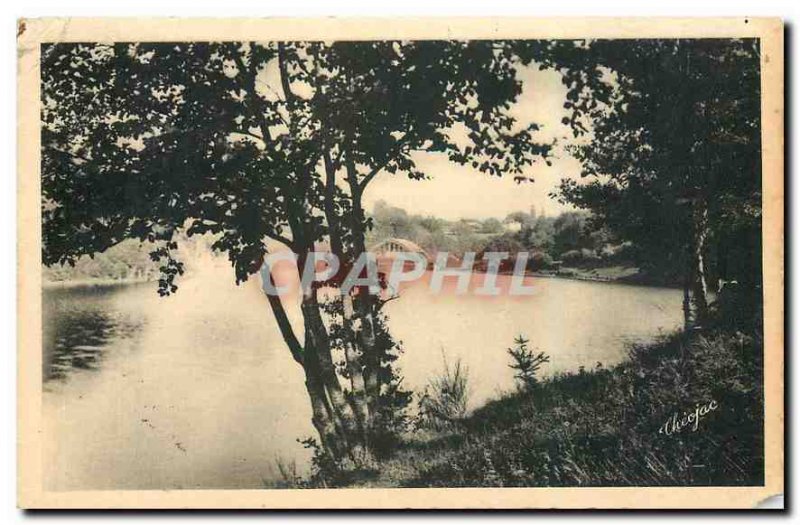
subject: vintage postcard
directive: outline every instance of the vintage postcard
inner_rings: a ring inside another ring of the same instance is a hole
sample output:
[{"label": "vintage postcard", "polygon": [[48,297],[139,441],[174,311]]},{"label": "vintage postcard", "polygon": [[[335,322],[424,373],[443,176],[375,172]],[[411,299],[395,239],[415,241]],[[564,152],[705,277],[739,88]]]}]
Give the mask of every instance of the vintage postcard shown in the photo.
[{"label": "vintage postcard", "polygon": [[19,20],[19,506],[26,508],[749,508],[783,493],[783,348],[783,25],[778,19],[438,19],[31,19]]}]

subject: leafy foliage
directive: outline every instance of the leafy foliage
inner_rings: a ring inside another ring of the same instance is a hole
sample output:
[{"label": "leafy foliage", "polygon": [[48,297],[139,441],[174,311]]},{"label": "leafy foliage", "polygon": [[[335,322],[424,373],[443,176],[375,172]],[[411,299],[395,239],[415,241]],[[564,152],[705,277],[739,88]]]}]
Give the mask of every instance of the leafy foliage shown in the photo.
[{"label": "leafy foliage", "polygon": [[[556,271],[561,275],[566,275],[573,268],[585,269],[590,272],[597,268],[621,267],[630,270],[625,279],[668,284],[681,284],[673,279],[664,279],[660,273],[643,274],[636,267],[635,248],[631,242],[621,242],[607,227],[597,224],[586,211],[564,212],[555,217],[515,211],[506,218],[506,224],[516,222],[520,227],[506,229],[498,219],[489,218],[482,221],[453,221],[408,213],[403,209],[378,201],[369,217],[373,226],[366,236],[370,245],[396,237],[407,239],[423,247],[430,256],[444,250],[457,256],[467,252],[507,252],[513,255],[521,251],[528,252],[528,270]],[[571,269],[557,268],[556,260],[568,265]]]},{"label": "leafy foliage", "polygon": [[594,219],[634,245],[636,257],[646,269],[664,274],[684,273],[694,230],[704,227],[691,214],[698,204],[708,213],[708,245],[705,249],[706,270],[713,279],[736,280],[754,291],[760,284],[760,255],[761,177],[759,48],[757,40],[705,39],[699,40],[661,40],[561,42],[552,53],[553,64],[561,70],[568,93],[565,107],[573,112],[567,122],[584,142],[572,151],[581,162],[583,181],[564,180],[557,194],[564,201],[592,211]]},{"label": "leafy foliage", "polygon": [[[381,171],[424,178],[412,159],[413,151],[437,152],[491,175],[518,174],[551,148],[533,141],[534,124],[519,130],[507,110],[522,90],[514,72],[519,61],[511,44],[500,42],[382,42],[324,44],[312,42],[266,43],[53,44],[43,47],[42,155],[43,159],[44,260],[47,264],[67,262],[85,253],[100,252],[127,237],[164,244],[154,255],[166,261],[163,290],[168,294],[181,267],[171,260],[175,232],[184,226],[189,234],[210,232],[220,236],[213,249],[227,252],[240,282],[258,269],[266,237],[306,247],[340,225],[364,228],[358,209],[362,189]],[[326,186],[326,179],[345,172],[351,183],[349,196],[338,185]],[[458,126],[468,139],[456,142],[452,131]],[[343,227],[344,240],[359,233]],[[313,210],[328,214],[326,225]]]}]

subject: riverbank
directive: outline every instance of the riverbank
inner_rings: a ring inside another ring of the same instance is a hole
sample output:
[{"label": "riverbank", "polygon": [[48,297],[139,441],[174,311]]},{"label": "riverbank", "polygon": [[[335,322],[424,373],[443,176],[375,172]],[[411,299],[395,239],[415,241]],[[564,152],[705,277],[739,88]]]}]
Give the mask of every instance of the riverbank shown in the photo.
[{"label": "riverbank", "polygon": [[595,282],[610,282],[648,286],[675,288],[680,288],[681,284],[667,279],[654,277],[644,272],[638,267],[626,265],[615,265],[613,266],[585,267],[562,267],[557,270],[541,270],[530,273],[533,277],[559,278]]},{"label": "riverbank", "polygon": [[533,276],[544,277],[557,277],[591,281],[608,282],[619,281],[633,279],[641,275],[638,268],[629,266],[618,265],[615,266],[591,268],[569,267],[562,267],[557,270],[543,270],[534,272]]},{"label": "riverbank", "polygon": [[760,336],[717,330],[688,337],[683,334],[671,335],[652,345],[631,348],[629,361],[608,369],[599,364],[595,368],[545,379],[526,392],[512,393],[490,402],[444,432],[420,430],[408,436],[395,455],[370,472],[342,473],[326,480],[329,485],[355,487],[609,486],[750,485],[763,483],[762,380],[762,342]]}]

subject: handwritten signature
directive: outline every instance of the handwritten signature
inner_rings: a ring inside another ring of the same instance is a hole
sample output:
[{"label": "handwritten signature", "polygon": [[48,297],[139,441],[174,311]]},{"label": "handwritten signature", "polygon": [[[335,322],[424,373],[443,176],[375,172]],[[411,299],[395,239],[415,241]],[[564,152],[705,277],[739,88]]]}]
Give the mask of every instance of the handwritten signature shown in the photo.
[{"label": "handwritten signature", "polygon": [[708,414],[718,408],[718,404],[713,398],[710,402],[703,404],[698,403],[693,410],[685,411],[679,416],[678,411],[669,417],[659,429],[659,434],[671,435],[682,432],[686,428],[691,426],[693,432],[698,430],[701,419]]}]

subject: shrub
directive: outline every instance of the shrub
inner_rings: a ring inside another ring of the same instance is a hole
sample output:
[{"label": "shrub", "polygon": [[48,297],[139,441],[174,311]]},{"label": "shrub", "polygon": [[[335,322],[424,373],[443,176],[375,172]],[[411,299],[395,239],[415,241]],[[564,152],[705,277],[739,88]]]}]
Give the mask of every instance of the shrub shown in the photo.
[{"label": "shrub", "polygon": [[551,256],[544,252],[538,251],[532,253],[528,262],[528,269],[533,270],[538,270],[550,268],[553,264],[553,260]]},{"label": "shrub", "polygon": [[583,261],[588,262],[594,262],[599,260],[600,258],[594,249],[592,250],[584,247],[581,251],[581,257]]},{"label": "shrub", "polygon": [[563,262],[568,263],[579,263],[582,259],[582,254],[580,250],[570,250],[561,254],[561,258]]}]

